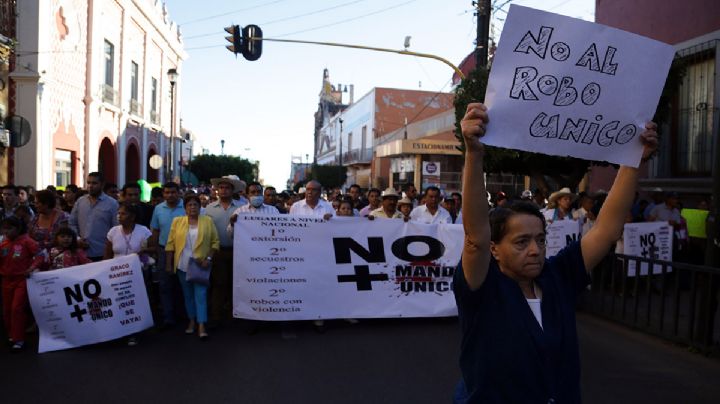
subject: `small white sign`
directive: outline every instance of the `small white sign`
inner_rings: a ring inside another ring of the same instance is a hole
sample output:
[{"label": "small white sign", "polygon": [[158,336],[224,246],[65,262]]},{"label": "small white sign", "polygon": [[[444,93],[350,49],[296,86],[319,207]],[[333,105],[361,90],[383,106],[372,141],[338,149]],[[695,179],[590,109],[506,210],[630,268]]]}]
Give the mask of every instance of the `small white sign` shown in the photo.
[{"label": "small white sign", "polygon": [[133,254],[110,260],[62,269],[36,273],[27,279],[28,296],[39,330],[39,353],[72,348],[114,339],[139,332],[154,325],[141,270],[141,264],[137,255]]},{"label": "small white sign", "polygon": [[[627,255],[666,261],[672,261],[673,229],[671,225],[667,222],[645,222],[643,223],[629,223],[624,226],[623,240],[624,254]],[[628,264],[628,276],[635,276],[637,271],[636,268],[636,261],[630,261]],[[641,262],[640,275],[648,275],[650,264]],[[662,265],[655,264],[653,267],[653,274],[658,274],[662,272]],[[669,272],[672,268],[668,266],[665,271]]]},{"label": "small white sign", "polygon": [[578,220],[557,220],[547,225],[546,246],[546,256],[549,257],[556,255],[560,250],[564,248],[572,242],[580,240],[581,232],[581,226]]},{"label": "small white sign", "polygon": [[652,119],[675,51],[672,46],[618,29],[515,5],[511,5],[491,70],[486,95],[486,102],[490,119],[483,142],[488,145],[560,156],[570,156],[597,161],[603,161],[637,167],[641,160],[642,147],[639,137],[646,123]]},{"label": "small white sign", "polygon": [[439,162],[435,162],[425,161],[427,162],[423,162],[423,168],[422,175],[427,176],[440,177],[440,164]]}]

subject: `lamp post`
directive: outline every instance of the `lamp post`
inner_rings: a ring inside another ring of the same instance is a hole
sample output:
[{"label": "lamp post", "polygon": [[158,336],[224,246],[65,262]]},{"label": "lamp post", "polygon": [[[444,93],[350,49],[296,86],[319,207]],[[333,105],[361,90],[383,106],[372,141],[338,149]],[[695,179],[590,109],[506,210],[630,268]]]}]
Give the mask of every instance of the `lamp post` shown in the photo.
[{"label": "lamp post", "polygon": [[[341,183],[343,182],[342,179],[343,162],[342,161],[343,156],[342,155],[342,138],[343,126],[344,120],[341,118],[339,118],[340,129],[339,140],[339,164],[340,168],[339,173],[339,179]],[[341,190],[342,188],[342,184],[340,186]]]},{"label": "lamp post", "polygon": [[174,180],[174,173],[175,159],[174,155],[175,135],[175,127],[174,114],[175,104],[174,99],[175,85],[179,76],[176,68],[172,68],[167,71],[167,76],[169,80],[171,86],[170,101],[170,116],[171,120],[170,129],[170,168],[169,166],[170,181]]}]

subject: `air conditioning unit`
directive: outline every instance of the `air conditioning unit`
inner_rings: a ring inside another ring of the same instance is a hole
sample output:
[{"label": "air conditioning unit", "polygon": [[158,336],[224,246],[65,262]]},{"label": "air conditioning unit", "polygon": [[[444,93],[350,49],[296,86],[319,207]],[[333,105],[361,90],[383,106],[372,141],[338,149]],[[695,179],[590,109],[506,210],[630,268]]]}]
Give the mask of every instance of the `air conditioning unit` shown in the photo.
[{"label": "air conditioning unit", "polygon": [[10,146],[10,134],[9,130],[3,129],[0,128],[0,147],[7,148]]}]

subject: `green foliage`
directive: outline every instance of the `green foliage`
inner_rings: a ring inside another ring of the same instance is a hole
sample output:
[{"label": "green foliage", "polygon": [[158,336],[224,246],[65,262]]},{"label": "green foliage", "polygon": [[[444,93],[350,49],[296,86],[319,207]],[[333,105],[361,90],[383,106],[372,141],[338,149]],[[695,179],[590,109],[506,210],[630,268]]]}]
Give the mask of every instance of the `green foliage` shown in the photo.
[{"label": "green foliage", "polygon": [[209,183],[212,178],[218,178],[227,175],[236,175],[241,179],[247,182],[254,181],[257,174],[257,169],[256,165],[247,160],[236,156],[203,154],[203,155],[194,156],[189,165],[189,169],[196,175],[199,181]]},{"label": "green foliage", "polygon": [[[546,192],[548,187],[545,180],[545,176],[552,178],[559,187],[567,186],[573,188],[577,186],[590,166],[590,161],[575,158],[551,156],[535,153],[485,146],[484,169],[486,173],[502,173],[531,176]],[[454,102],[456,118],[455,129],[455,136],[461,142],[460,150],[464,152],[464,140],[461,133],[460,122],[464,115],[468,104],[474,102],[480,102],[484,101],[489,71],[483,68],[478,68],[467,76],[456,88]]]},{"label": "green foliage", "polygon": [[311,170],[310,178],[319,182],[324,188],[329,189],[339,187],[344,184],[347,178],[347,170],[345,167],[334,165],[321,165],[313,164]]}]

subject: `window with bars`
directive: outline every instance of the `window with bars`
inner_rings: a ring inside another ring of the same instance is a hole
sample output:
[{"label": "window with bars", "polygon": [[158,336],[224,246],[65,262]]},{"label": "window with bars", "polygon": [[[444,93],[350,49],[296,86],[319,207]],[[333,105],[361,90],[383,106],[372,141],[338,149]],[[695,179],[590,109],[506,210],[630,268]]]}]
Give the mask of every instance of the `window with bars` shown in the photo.
[{"label": "window with bars", "polygon": [[714,119],[717,119],[717,107],[714,102],[714,93],[716,77],[715,66],[715,47],[687,56],[687,63],[679,82],[672,109],[673,155],[671,165],[673,174],[681,176],[703,176],[710,175],[712,171],[713,137],[713,129]]}]

